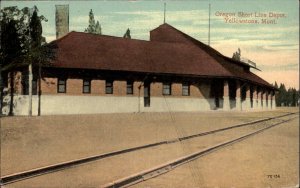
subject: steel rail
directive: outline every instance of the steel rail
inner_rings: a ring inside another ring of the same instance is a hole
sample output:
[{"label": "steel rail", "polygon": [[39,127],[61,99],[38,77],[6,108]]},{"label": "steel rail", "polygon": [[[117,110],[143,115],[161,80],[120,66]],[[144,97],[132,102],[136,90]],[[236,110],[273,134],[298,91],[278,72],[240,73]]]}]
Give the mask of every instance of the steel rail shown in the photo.
[{"label": "steel rail", "polygon": [[100,187],[107,188],[113,188],[128,187],[132,185],[140,183],[149,179],[154,178],[163,174],[167,173],[171,171],[177,167],[187,163],[195,160],[203,156],[221,149],[226,147],[227,146],[240,142],[250,137],[260,133],[266,130],[289,121],[296,118],[297,117],[294,117],[287,120],[283,120],[279,122],[258,130],[234,139],[218,144],[203,150],[198,151],[188,155],[170,161],[155,167],[137,173],[121,179],[114,181]]},{"label": "steel rail", "polygon": [[187,136],[158,142],[144,145],[115,151],[97,155],[89,156],[89,157],[72,160],[60,163],[56,163],[56,164],[33,169],[12,174],[6,175],[0,178],[0,185],[4,185],[9,184],[26,179],[35,177],[50,173],[67,169],[72,167],[91,162],[102,159],[135,151],[139,150],[153,147],[165,144],[169,144],[174,143],[193,138],[207,135],[236,128],[254,124],[279,118],[299,113],[297,112],[293,113],[289,113],[277,116],[265,118],[261,119],[232,126],[205,132],[200,133]]}]

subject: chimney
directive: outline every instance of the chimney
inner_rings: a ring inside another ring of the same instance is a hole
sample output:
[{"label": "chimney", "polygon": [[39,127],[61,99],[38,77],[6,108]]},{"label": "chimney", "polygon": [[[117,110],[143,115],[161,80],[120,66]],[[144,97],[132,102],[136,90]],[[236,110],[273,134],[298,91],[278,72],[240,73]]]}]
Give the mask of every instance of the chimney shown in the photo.
[{"label": "chimney", "polygon": [[69,5],[55,5],[56,9],[56,39],[60,38],[68,34],[69,30]]}]

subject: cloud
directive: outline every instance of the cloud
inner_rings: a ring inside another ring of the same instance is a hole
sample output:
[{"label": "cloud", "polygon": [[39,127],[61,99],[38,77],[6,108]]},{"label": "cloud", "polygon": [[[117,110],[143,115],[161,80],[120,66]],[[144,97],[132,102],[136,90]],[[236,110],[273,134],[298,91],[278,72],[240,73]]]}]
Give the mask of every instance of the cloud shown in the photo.
[{"label": "cloud", "polygon": [[[246,46],[250,49],[252,45],[252,50],[274,51],[287,50],[293,50],[298,49],[298,44],[299,44],[298,40],[294,40],[299,36],[290,36],[294,33],[298,33],[299,30],[298,27],[293,26],[280,28],[261,28],[259,27],[254,29],[248,28],[238,28],[240,27],[228,28],[216,27],[212,26],[211,31],[211,40],[213,44],[227,43],[229,42],[234,43],[238,46]],[[287,36],[287,33],[291,33],[292,34]],[[218,37],[223,35],[223,38]]]},{"label": "cloud", "polygon": [[87,24],[89,20],[89,16],[87,15],[83,16],[79,16],[71,17],[70,22],[70,23],[79,24],[83,24],[83,23]]},{"label": "cloud", "polygon": [[48,43],[56,39],[56,35],[44,35],[45,39],[46,37],[46,42]]},{"label": "cloud", "polygon": [[287,50],[271,51],[265,50],[260,48],[260,50],[254,50],[252,49],[256,47],[255,46],[249,45],[246,46],[237,44],[237,40],[232,40],[223,43],[213,44],[212,43],[212,47],[216,49],[221,53],[229,57],[232,57],[232,55],[239,47],[241,50],[241,56],[247,58],[256,63],[258,68],[262,70],[262,72],[279,71],[286,71],[284,72],[291,70],[298,71],[299,73],[299,54],[298,49],[294,50]]},{"label": "cloud", "polygon": [[288,50],[298,50],[299,46],[296,44],[289,44],[285,45],[270,45],[262,46],[262,49],[271,51],[275,51]]},{"label": "cloud", "polygon": [[259,68],[267,71],[264,72],[282,71],[294,71],[299,69],[299,64],[297,63],[290,63],[288,64],[283,64],[267,65],[261,65]]},{"label": "cloud", "polygon": [[[240,47],[242,51],[242,56],[247,58],[257,63],[257,66],[263,71],[256,74],[272,83],[276,80],[278,82],[282,82],[291,87],[299,88],[298,78],[299,74],[299,36],[298,34],[299,30],[298,25],[283,26],[281,25],[274,25],[270,26],[260,25],[225,24],[223,18],[217,17],[212,14],[211,21],[211,46],[219,51],[223,54],[229,57]],[[102,27],[103,34],[114,36],[123,36],[127,28],[130,28],[132,38],[138,39],[149,40],[149,31],[157,27],[163,23],[163,11],[151,10],[145,11],[126,11],[104,12],[99,15],[95,12],[95,20],[99,20]],[[188,11],[182,10],[173,11],[168,9],[166,17],[166,21],[174,27],[191,36],[205,43],[207,42],[208,26],[208,10],[194,10]],[[83,31],[88,25],[88,13],[81,15],[73,15],[70,18],[70,30]],[[44,36],[46,36],[48,42],[55,39],[55,26],[48,23],[43,24],[44,30]]]},{"label": "cloud", "polygon": [[[132,30],[132,37],[139,39],[149,39],[149,31],[159,26],[163,21],[163,11],[132,11],[128,12],[124,11],[105,13],[100,16],[95,16],[95,20],[99,20],[101,25],[103,29],[103,33],[110,35],[115,35],[119,36],[123,34],[128,27]],[[167,11],[167,22],[181,30],[187,34],[196,36],[199,33],[207,35],[208,30],[207,27],[198,27],[201,25],[207,25],[207,11],[199,10],[194,10],[190,11]],[[88,24],[88,15],[80,16],[81,15],[71,18],[70,22],[70,26],[71,30],[83,31]]]},{"label": "cloud", "polygon": [[294,51],[299,49],[299,44],[297,41],[281,39],[257,39],[241,40],[237,37],[235,38],[231,38],[226,36],[217,38],[216,39],[214,35],[211,35],[211,38],[212,44],[218,48],[222,49],[223,48],[227,48],[227,46],[231,46],[234,45],[236,49],[239,48],[246,50],[248,50],[254,52],[258,52],[262,53],[273,52],[279,53],[284,50],[287,51]]},{"label": "cloud", "polygon": [[[70,20],[70,24],[83,24],[88,25],[89,20],[89,16],[87,15],[79,15],[81,16],[76,16],[71,18]],[[112,19],[114,17],[111,15],[103,15],[99,16],[95,15],[94,17],[95,21],[107,21]]]}]

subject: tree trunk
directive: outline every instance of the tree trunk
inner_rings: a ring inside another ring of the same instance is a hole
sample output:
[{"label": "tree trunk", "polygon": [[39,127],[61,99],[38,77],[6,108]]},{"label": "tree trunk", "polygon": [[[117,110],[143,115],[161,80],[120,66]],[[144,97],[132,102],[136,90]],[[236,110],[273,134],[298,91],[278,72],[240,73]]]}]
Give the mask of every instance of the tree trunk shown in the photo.
[{"label": "tree trunk", "polygon": [[1,62],[0,65],[0,117],[2,115],[3,101],[3,82],[2,73],[1,68],[2,70]]},{"label": "tree trunk", "polygon": [[13,102],[14,98],[14,72],[12,72],[14,71],[10,72],[10,103],[9,114],[7,115],[12,116],[15,114],[13,113],[14,109],[13,111],[14,106]]},{"label": "tree trunk", "polygon": [[41,91],[42,93],[41,86],[41,63],[39,63],[39,68],[38,72],[39,70],[38,77],[38,116],[42,115],[41,114]]},{"label": "tree trunk", "polygon": [[30,116],[32,116],[32,81],[33,77],[32,72],[32,63],[29,64],[28,73],[29,73],[28,78],[29,79],[28,82],[28,86],[29,90],[28,88],[29,100],[29,107],[28,111],[29,109],[28,114]]}]

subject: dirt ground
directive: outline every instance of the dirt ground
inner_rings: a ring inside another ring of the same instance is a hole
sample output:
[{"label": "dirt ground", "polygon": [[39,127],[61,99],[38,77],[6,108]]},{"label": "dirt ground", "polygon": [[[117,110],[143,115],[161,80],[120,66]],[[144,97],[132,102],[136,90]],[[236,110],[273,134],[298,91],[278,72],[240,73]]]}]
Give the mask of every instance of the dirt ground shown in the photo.
[{"label": "dirt ground", "polygon": [[299,188],[299,117],[291,122],[286,123],[270,129],[262,133],[226,148],[210,154],[178,168],[157,178],[151,179],[132,187],[165,188],[169,187],[175,188],[194,187],[217,188],[222,187],[226,188],[231,187],[254,188],[252,187],[265,188]]},{"label": "dirt ground", "polygon": [[[239,113],[228,112],[182,113],[152,113],[130,114],[82,115],[30,117],[9,117],[1,119],[1,176],[42,166],[88,156],[145,144],[196,133],[228,126],[257,119],[283,114],[287,112],[299,110],[287,108],[275,111]],[[298,143],[299,137],[299,131],[293,141]],[[90,174],[90,179],[97,178],[98,174]],[[174,152],[178,155],[180,154],[174,148]],[[132,159],[140,157],[132,155]],[[108,178],[110,173],[104,173]],[[134,160],[130,163],[135,166]],[[158,154],[162,151],[154,151]],[[19,183],[17,187],[23,187]],[[56,188],[60,184],[54,184]],[[141,155],[147,156],[147,153]],[[81,172],[75,170],[78,174]],[[285,160],[289,161],[289,157]],[[90,167],[86,167],[88,171]],[[80,186],[80,178],[79,184],[75,184]],[[151,161],[150,156],[148,161]],[[89,184],[93,187],[94,184]],[[61,176],[66,175],[62,173]]]}]

